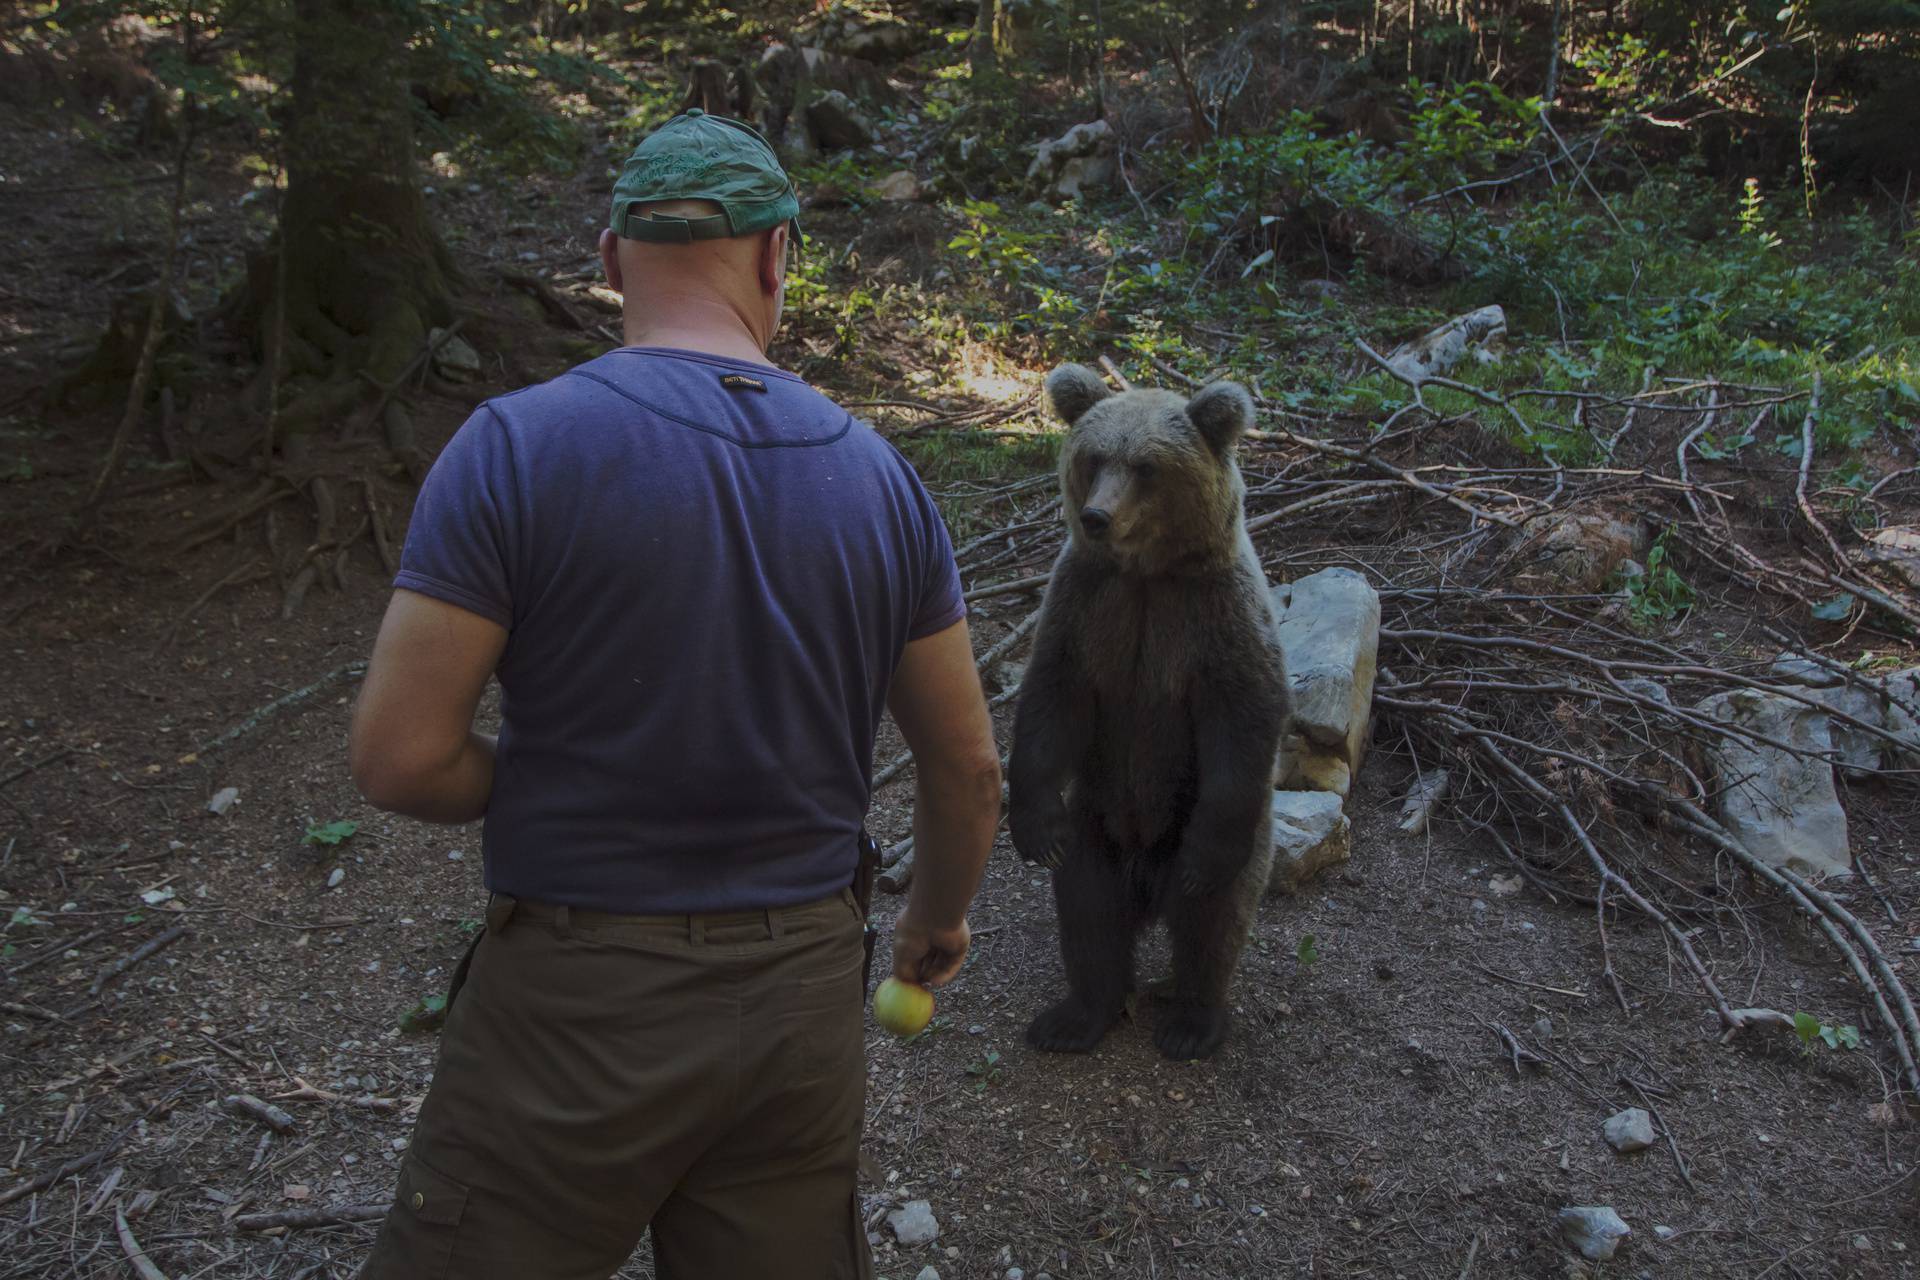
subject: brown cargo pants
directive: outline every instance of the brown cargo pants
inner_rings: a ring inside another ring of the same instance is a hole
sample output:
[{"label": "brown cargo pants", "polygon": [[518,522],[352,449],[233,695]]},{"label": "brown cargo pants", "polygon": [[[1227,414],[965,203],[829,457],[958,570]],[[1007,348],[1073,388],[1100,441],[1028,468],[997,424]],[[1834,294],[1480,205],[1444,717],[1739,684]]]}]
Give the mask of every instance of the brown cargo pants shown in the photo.
[{"label": "brown cargo pants", "polygon": [[851,890],[799,907],[727,915],[640,917],[573,911],[495,897],[463,983],[457,978],[434,1079],[400,1172],[396,1198],[361,1280],[604,1280],[626,1262],[649,1224],[659,1280],[778,1276],[802,1280],[871,1280],[871,1263],[855,1190],[864,1103],[862,917]]}]

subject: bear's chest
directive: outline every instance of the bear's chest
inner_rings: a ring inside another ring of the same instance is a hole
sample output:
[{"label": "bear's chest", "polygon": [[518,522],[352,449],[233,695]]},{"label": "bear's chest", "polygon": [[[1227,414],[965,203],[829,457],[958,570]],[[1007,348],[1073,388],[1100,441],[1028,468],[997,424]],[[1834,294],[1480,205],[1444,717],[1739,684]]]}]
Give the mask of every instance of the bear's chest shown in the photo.
[{"label": "bear's chest", "polygon": [[1205,627],[1194,611],[1206,607],[1193,593],[1169,587],[1139,586],[1122,580],[1099,591],[1082,621],[1080,653],[1084,673],[1102,703],[1130,705],[1138,709],[1155,704],[1181,706],[1187,701],[1196,669],[1207,653]]}]

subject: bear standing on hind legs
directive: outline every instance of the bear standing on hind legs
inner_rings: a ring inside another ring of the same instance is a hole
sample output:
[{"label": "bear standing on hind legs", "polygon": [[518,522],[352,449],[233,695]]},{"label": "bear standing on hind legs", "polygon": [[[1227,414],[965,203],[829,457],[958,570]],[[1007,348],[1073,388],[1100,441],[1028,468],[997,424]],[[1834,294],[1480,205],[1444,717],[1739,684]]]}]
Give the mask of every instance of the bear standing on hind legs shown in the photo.
[{"label": "bear standing on hind legs", "polygon": [[1026,1038],[1043,1051],[1088,1051],[1118,1018],[1133,987],[1135,939],[1154,919],[1165,919],[1171,939],[1174,998],[1159,1016],[1154,1042],[1171,1059],[1212,1055],[1229,1029],[1228,988],[1271,868],[1271,797],[1275,758],[1288,716],[1288,688],[1263,571],[1246,531],[1236,444],[1253,419],[1251,399],[1237,384],[1213,383],[1189,400],[1160,389],[1111,393],[1093,370],[1068,363],[1050,374],[1045,387],[1056,411],[1072,428],[1062,452],[1061,479],[1069,538],[1054,567],[1019,702],[1010,768],[1010,834],[1023,859],[1051,866],[1069,994],[1032,1021]]}]

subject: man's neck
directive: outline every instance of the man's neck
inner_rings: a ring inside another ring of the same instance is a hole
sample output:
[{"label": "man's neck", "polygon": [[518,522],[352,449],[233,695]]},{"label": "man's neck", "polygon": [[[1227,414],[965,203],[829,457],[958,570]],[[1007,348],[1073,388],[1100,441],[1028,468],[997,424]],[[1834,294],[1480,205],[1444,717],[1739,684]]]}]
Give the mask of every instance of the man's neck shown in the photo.
[{"label": "man's neck", "polygon": [[737,309],[721,300],[701,297],[687,292],[664,290],[655,296],[635,297],[629,295],[623,318],[623,334],[626,345],[665,347],[702,352],[751,363],[770,364],[762,342]]},{"label": "man's neck", "polygon": [[718,330],[701,326],[676,325],[669,322],[637,323],[629,319],[624,326],[624,341],[627,346],[669,348],[699,352],[750,363],[769,365],[773,364],[750,335],[741,330]]}]

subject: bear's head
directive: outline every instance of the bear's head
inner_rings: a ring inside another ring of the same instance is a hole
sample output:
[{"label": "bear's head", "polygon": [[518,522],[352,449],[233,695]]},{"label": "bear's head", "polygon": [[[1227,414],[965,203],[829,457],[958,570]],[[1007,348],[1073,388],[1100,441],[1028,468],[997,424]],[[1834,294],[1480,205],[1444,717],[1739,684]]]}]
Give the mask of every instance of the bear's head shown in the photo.
[{"label": "bear's head", "polygon": [[1075,546],[1112,557],[1130,572],[1155,573],[1190,562],[1232,558],[1242,537],[1244,487],[1235,459],[1237,442],[1253,421],[1253,405],[1246,391],[1230,381],[1210,384],[1189,399],[1161,389],[1136,389],[1113,394],[1093,369],[1066,363],[1047,376],[1046,389],[1057,414],[1072,428],[1061,455],[1061,493]]}]

